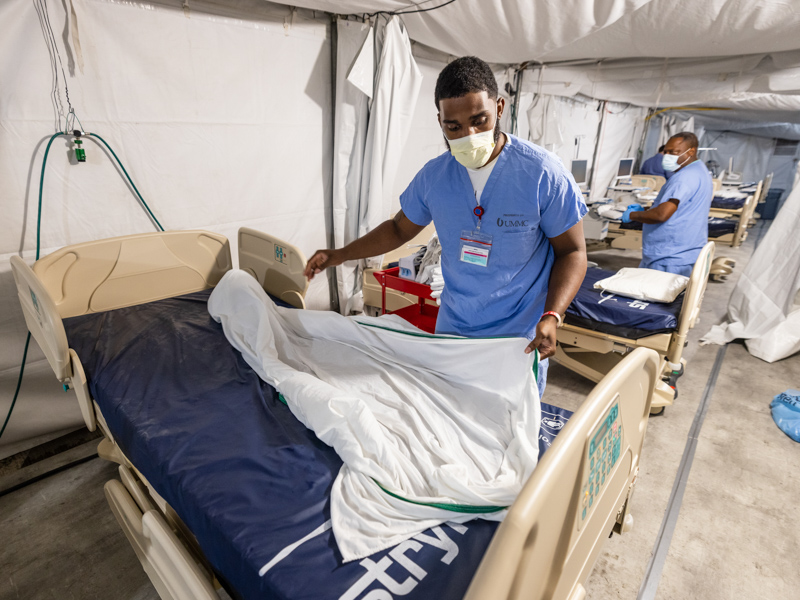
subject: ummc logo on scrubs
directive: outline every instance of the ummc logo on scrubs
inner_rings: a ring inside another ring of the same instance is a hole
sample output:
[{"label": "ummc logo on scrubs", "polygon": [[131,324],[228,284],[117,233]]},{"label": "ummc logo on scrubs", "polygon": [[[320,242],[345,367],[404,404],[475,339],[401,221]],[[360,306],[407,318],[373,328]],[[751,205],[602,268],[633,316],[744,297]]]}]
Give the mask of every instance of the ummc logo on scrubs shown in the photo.
[{"label": "ummc logo on scrubs", "polygon": [[497,223],[498,227],[507,227],[505,228],[514,227],[527,227],[529,222],[527,219],[508,219],[498,218]]}]

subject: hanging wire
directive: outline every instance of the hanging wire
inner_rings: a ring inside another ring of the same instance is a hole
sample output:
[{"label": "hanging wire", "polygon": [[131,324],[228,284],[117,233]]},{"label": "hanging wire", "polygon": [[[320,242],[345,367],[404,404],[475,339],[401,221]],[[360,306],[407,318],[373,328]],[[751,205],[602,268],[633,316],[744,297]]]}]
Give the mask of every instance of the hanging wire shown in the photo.
[{"label": "hanging wire", "polygon": [[[407,10],[389,11],[378,11],[366,14],[366,18],[371,18],[380,15],[399,15],[419,13],[427,12],[437,10],[455,2],[457,0],[449,0],[446,2],[437,6],[426,8],[419,8]],[[434,0],[426,0],[418,4],[415,6],[420,6]]]},{"label": "hanging wire", "polygon": [[40,4],[34,0],[34,5],[49,55],[50,60],[52,84],[50,94],[50,98],[54,108],[56,125],[55,129],[58,131],[61,127],[61,120],[64,116],[63,111],[58,94],[58,72],[55,54],[51,45],[44,18]]},{"label": "hanging wire", "polygon": [[[67,80],[60,53],[51,24],[46,0],[32,0],[38,17],[50,58],[52,81],[51,97],[56,115],[57,124],[56,129],[61,132],[62,118],[64,122],[64,132],[68,129],[70,112],[74,112],[70,100]],[[67,108],[65,109],[60,92],[60,79],[63,79]]]}]

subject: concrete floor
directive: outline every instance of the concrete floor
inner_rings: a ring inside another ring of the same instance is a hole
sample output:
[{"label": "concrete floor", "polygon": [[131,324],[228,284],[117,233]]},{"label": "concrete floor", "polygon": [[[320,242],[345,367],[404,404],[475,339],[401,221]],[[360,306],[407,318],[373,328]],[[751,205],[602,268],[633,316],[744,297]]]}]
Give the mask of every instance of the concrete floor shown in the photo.
[{"label": "concrete floor", "polygon": [[[800,355],[771,365],[750,356],[742,344],[732,343],[728,348],[699,439],[679,517],[655,598],[700,598],[711,600],[796,598],[800,596],[800,572],[795,561],[800,552],[797,500],[800,495],[800,478],[796,477],[800,448],[773,424],[768,405],[775,394],[800,385]],[[116,467],[97,458],[0,497],[0,598],[48,599],[55,598],[147,600],[158,598],[107,506],[101,486],[116,475]],[[733,280],[709,284],[699,325],[692,332],[684,355],[690,364],[679,384],[680,397],[663,415],[650,420],[641,463],[642,467],[633,500],[634,530],[609,539],[586,586],[590,600],[635,599],[649,561],[691,427],[719,347],[698,345],[697,340],[724,316]],[[547,401],[574,410],[591,390],[593,384],[555,364],[550,367]],[[589,256],[607,269],[638,265],[638,252],[611,251]],[[758,230],[751,230],[750,238],[741,249],[719,248],[716,253],[737,259],[736,275],[741,273],[758,237]]]}]

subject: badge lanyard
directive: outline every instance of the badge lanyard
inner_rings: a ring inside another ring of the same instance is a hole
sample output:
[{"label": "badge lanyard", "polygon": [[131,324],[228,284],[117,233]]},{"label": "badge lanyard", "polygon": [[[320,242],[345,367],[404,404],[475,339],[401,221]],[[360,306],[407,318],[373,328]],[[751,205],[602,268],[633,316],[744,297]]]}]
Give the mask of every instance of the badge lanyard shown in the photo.
[{"label": "badge lanyard", "polygon": [[492,246],[492,236],[481,232],[482,217],[486,211],[480,205],[476,194],[476,205],[472,210],[473,215],[477,217],[478,221],[476,231],[462,230],[460,241],[460,261],[475,265],[482,267],[487,267]]}]

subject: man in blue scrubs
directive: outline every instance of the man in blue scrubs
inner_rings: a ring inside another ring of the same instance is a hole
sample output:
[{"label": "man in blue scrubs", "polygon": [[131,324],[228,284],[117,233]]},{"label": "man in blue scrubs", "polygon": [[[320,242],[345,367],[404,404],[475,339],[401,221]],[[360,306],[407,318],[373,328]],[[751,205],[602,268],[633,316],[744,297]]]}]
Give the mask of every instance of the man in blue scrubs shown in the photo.
[{"label": "man in blue scrubs", "polygon": [[[439,123],[450,151],[432,160],[420,170],[400,198],[401,211],[369,233],[341,249],[319,250],[309,259],[305,274],[310,278],[324,269],[351,260],[381,255],[405,244],[433,220],[442,248],[442,268],[445,284],[436,326],[437,333],[462,335],[467,337],[516,336],[532,340],[524,350],[530,352],[537,347],[543,360],[555,353],[556,329],[585,276],[587,259],[581,220],[587,211],[582,195],[571,175],[556,156],[528,142],[500,131],[499,122],[505,103],[498,95],[497,84],[489,65],[474,57],[461,57],[445,67],[438,77],[435,95]],[[539,388],[543,391],[547,362],[540,364]]]},{"label": "man in blue scrubs", "polygon": [[665,147],[663,144],[659,149],[657,154],[644,161],[640,168],[639,173],[643,175],[655,175],[665,177],[667,180],[671,175],[671,173],[664,170],[662,163]]},{"label": "man in blue scrubs", "polygon": [[626,212],[622,221],[635,221],[643,223],[643,259],[639,267],[654,269],[689,276],[696,260],[708,239],[708,217],[713,195],[713,186],[708,168],[697,158],[698,140],[693,133],[683,132],[671,137],[665,146],[663,162],[664,170],[674,173],[660,191],[651,208],[645,211]]}]

